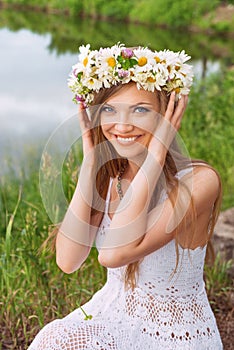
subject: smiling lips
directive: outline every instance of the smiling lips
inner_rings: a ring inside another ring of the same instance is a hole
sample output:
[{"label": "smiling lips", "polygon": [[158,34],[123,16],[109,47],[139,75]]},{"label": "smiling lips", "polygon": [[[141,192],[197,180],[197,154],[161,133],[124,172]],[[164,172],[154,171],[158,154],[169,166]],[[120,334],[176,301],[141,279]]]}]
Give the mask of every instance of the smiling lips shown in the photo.
[{"label": "smiling lips", "polygon": [[130,136],[125,136],[115,135],[116,138],[119,143],[128,144],[133,143],[142,135]]}]

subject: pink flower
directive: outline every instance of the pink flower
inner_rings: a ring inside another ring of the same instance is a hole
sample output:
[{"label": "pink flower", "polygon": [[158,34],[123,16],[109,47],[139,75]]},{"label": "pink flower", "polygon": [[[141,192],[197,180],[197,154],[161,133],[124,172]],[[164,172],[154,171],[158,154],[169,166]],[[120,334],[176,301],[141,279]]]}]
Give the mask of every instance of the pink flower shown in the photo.
[{"label": "pink flower", "polygon": [[84,98],[82,96],[76,95],[75,97],[75,101],[79,104],[81,105],[81,109],[86,109],[87,107],[87,105]]},{"label": "pink flower", "polygon": [[125,69],[121,69],[119,70],[118,71],[118,77],[121,79],[123,79],[129,76],[129,71],[123,70]]},{"label": "pink flower", "polygon": [[122,50],[121,53],[124,58],[131,58],[132,57],[134,53],[133,54],[133,50],[126,48]]},{"label": "pink flower", "polygon": [[77,102],[84,102],[85,101],[84,98],[78,95],[76,95],[75,98]]}]

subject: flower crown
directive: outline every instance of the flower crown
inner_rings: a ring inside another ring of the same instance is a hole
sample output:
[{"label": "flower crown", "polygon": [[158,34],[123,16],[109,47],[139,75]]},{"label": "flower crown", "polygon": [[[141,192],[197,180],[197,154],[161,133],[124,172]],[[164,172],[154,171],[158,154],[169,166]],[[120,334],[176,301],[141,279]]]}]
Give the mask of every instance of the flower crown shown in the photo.
[{"label": "flower crown", "polygon": [[114,46],[97,50],[90,50],[90,45],[83,45],[79,47],[79,60],[73,67],[67,84],[75,95],[73,101],[77,103],[82,102],[87,106],[91,104],[94,98],[94,93],[99,91],[103,88],[109,88],[114,85],[125,84],[131,81],[136,83],[138,89],[142,89],[153,92],[156,90],[165,90],[169,94],[174,90],[178,98],[182,95],[188,94],[193,80],[193,71],[192,66],[185,63],[190,57],[183,51],[179,52],[175,52],[167,50],[161,51],[153,51],[146,47],[128,48],[123,44],[119,43]]}]

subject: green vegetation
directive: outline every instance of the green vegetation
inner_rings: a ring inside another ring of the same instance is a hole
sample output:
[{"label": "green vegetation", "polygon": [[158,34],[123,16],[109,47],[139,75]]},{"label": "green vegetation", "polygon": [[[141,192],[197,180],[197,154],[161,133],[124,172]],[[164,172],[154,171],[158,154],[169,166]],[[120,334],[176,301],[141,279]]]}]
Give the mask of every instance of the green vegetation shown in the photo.
[{"label": "green vegetation", "polygon": [[[230,309],[231,310],[233,306],[232,304],[231,297],[234,285],[234,283],[231,278],[229,273],[233,265],[233,260],[224,261],[219,253],[218,253],[214,262],[212,266],[205,265],[204,272],[206,287],[207,294],[212,308],[215,312],[220,312],[220,305],[222,308],[224,304],[226,310]],[[222,300],[222,303],[219,301]]]},{"label": "green vegetation", "polygon": [[218,170],[221,176],[224,187],[224,194],[223,209],[233,206],[234,190],[234,135],[233,103],[234,89],[234,70],[230,69],[222,72],[216,75],[215,74],[197,84],[195,84],[190,95],[190,99],[185,118],[183,122],[182,129],[180,133],[192,157],[206,160]]},{"label": "green vegetation", "polygon": [[150,47],[158,50],[166,48],[176,51],[181,50],[186,48],[186,52],[192,56],[193,60],[213,60],[214,57],[223,59],[224,65],[229,64],[232,60],[234,49],[234,41],[227,37],[219,36],[210,36],[199,33],[191,33],[187,31],[183,31],[170,29],[157,28],[152,31],[152,28],[142,25],[136,25],[128,23],[117,22],[113,24],[107,21],[98,21],[90,19],[81,20],[76,17],[70,17],[69,19],[64,15],[59,16],[52,14],[38,13],[34,11],[13,11],[9,9],[2,9],[0,12],[0,28],[6,27],[13,31],[18,31],[22,29],[26,29],[41,35],[45,35],[49,33],[50,41],[48,48],[51,52],[55,52],[58,55],[66,53],[77,53],[78,46],[83,44],[90,43],[93,49],[102,46],[111,46],[119,41],[124,43],[129,46],[144,45],[149,45]]},{"label": "green vegetation", "polygon": [[145,23],[156,23],[159,25],[166,25],[174,27],[185,26],[191,25],[196,20],[200,18],[204,14],[213,10],[220,4],[220,0],[215,0],[211,2],[202,0],[182,0],[178,1],[168,0],[151,0],[147,1],[137,1],[134,7],[130,13],[130,17],[134,20],[138,20]]},{"label": "green vegetation", "polygon": [[[105,271],[98,263],[96,258],[97,254],[94,248],[85,264],[75,273],[71,275],[65,275],[58,269],[53,255],[49,254],[46,250],[39,252],[42,242],[47,238],[49,230],[51,232],[50,222],[43,207],[39,191],[38,162],[37,164],[28,176],[23,175],[10,177],[10,172],[6,177],[1,179],[0,190],[0,257],[1,261],[0,280],[1,305],[0,312],[1,344],[3,348],[18,349],[26,349],[28,344],[43,325],[50,320],[66,314],[78,307],[91,297],[93,293],[103,285],[105,278]],[[70,175],[71,167],[79,160],[68,155],[68,159],[64,165],[64,176]],[[73,186],[72,179],[69,187]],[[64,190],[69,194],[69,189]],[[68,169],[68,160],[70,168]]]},{"label": "green vegetation", "polygon": [[49,0],[51,1],[42,0],[39,2],[35,0],[1,0],[2,4],[24,8],[30,8],[38,11],[44,11],[52,13],[64,13],[75,16],[83,16],[87,17],[113,19],[124,21],[130,21],[152,25],[174,27],[185,27],[194,25],[203,29],[207,29],[222,32],[234,31],[234,27],[231,17],[229,20],[221,19],[214,21],[215,13],[218,6],[222,5],[233,4],[232,0],[227,1],[217,0],[210,1],[208,0],[158,0],[108,0],[88,0],[84,1],[80,0]]},{"label": "green vegetation", "polygon": [[206,287],[207,293],[210,299],[214,298],[221,293],[226,292],[230,290],[231,282],[230,277],[228,273],[232,266],[232,260],[227,261],[223,261],[219,252],[216,257],[216,259],[213,265],[211,266],[205,266],[204,272],[205,274],[206,283]]},{"label": "green vegetation", "polygon": [[[30,152],[25,161],[30,163],[31,172],[26,173],[23,168],[20,174],[16,174],[11,163],[9,161],[9,173],[0,180],[0,257],[1,261],[0,280],[1,306],[0,311],[2,342],[3,349],[7,345],[12,349],[22,349],[22,343],[27,349],[27,345],[42,325],[55,318],[61,317],[78,307],[89,298],[98,289],[102,286],[105,280],[105,271],[98,263],[96,258],[97,254],[94,248],[89,258],[80,270],[70,275],[63,274],[56,265],[54,257],[45,251],[38,253],[39,248],[51,229],[49,219],[44,209],[39,190],[39,162],[40,152],[34,152]],[[214,75],[195,85],[191,94],[189,105],[183,124],[181,135],[192,157],[205,159],[219,170],[224,184],[224,198],[223,209],[234,205],[234,169],[233,165],[234,153],[234,127],[232,99],[234,92],[234,70],[228,70],[220,74]],[[231,283],[226,276],[231,263],[222,263],[219,256],[213,268],[206,268],[207,291],[213,304],[221,289],[222,295],[228,295]],[[81,161],[80,144],[75,144],[65,159],[62,173],[63,184],[66,197],[70,199],[74,190],[77,175]]]},{"label": "green vegetation", "polygon": [[[31,339],[44,324],[55,318],[61,317],[72,311],[90,298],[94,292],[102,286],[106,277],[105,270],[98,264],[96,250],[92,249],[90,256],[80,270],[70,275],[63,274],[56,265],[54,256],[45,251],[39,252],[39,248],[52,229],[50,221],[44,209],[39,190],[39,174],[40,150],[35,149],[26,149],[24,163],[18,173],[9,159],[8,174],[0,179],[0,289],[1,297],[0,306],[1,348],[20,349],[26,348]],[[206,31],[214,17],[214,10],[222,1],[183,0],[177,1],[168,0],[148,1],[112,0],[107,2],[103,0],[63,0],[42,1],[30,0],[6,0],[0,2],[14,6],[23,6],[27,11],[13,11],[7,8],[0,11],[0,28],[7,27],[13,31],[25,28],[39,34],[50,34],[51,38],[49,49],[59,55],[68,52],[76,52],[79,45],[90,42],[93,48],[105,45],[112,45],[118,41],[125,42],[128,46],[149,44],[152,48],[161,49],[167,47],[173,50],[181,50],[185,48],[194,60],[202,58],[205,62],[213,59],[213,52],[219,57],[223,57],[223,65],[230,66],[234,49],[234,41],[222,36],[212,37],[171,29],[166,31],[157,26],[152,36],[152,27],[127,23],[128,20],[158,25],[183,26],[195,24]],[[230,69],[224,69],[221,73],[213,75],[195,84],[192,90],[188,107],[180,133],[191,156],[206,160],[218,170],[221,176],[224,188],[223,209],[234,206],[234,121],[233,117],[234,71]],[[206,285],[210,301],[216,309],[216,301],[220,295],[229,297],[231,283],[227,275],[231,262],[222,262],[218,256],[213,267],[205,267]],[[75,145],[65,159],[62,177],[65,195],[70,200],[74,189],[81,159],[80,145]],[[213,22],[211,27],[216,31],[222,32],[233,31],[233,25],[226,21]],[[119,20],[125,19],[126,23],[120,22],[111,23],[89,19],[80,20],[78,16],[85,16],[95,18],[115,18]],[[40,14],[36,10],[49,12]],[[29,12],[28,6],[35,10]],[[64,14],[58,16],[52,12]]]}]

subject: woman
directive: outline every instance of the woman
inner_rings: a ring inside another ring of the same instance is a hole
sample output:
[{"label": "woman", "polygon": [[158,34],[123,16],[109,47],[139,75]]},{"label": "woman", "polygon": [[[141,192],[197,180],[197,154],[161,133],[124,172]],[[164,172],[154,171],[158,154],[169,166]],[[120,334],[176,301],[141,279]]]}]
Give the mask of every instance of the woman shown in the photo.
[{"label": "woman", "polygon": [[41,330],[28,349],[89,349],[112,350],[163,349],[223,349],[217,326],[206,295],[203,278],[203,266],[207,248],[217,217],[221,194],[220,179],[216,172],[204,162],[191,160],[180,153],[175,137],[185,111],[192,79],[191,67],[185,63],[189,57],[183,52],[177,53],[166,51],[157,52],[144,48],[129,49],[120,44],[109,48],[91,51],[89,45],[80,48],[79,62],[74,66],[69,85],[75,93],[75,100],[79,102],[84,157],[77,186],[65,217],[57,232],[56,241],[56,256],[59,267],[67,274],[77,270],[86,259],[94,242],[99,250],[99,263],[108,268],[107,282],[83,308],[91,316],[84,319],[82,312],[79,308],[63,319],[53,321]]}]

